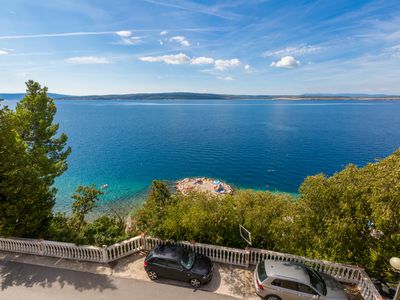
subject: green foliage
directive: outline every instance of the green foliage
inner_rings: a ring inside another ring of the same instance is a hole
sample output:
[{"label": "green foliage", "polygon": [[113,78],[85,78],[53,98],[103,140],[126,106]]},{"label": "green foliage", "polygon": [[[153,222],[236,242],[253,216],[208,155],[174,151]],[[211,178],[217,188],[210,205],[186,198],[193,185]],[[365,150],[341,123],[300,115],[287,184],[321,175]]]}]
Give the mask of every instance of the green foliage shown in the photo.
[{"label": "green foliage", "polygon": [[137,226],[143,231],[147,231],[151,230],[154,234],[158,236],[162,236],[162,231],[163,229],[159,227],[160,220],[163,220],[165,214],[165,210],[170,201],[172,201],[171,194],[168,189],[166,182],[158,180],[154,180],[151,186],[148,198],[143,207],[136,212],[138,218],[134,221],[138,222]]},{"label": "green foliage", "polygon": [[400,247],[400,149],[390,156],[376,163],[372,163],[362,168],[350,165],[340,172],[329,178],[319,175],[307,178],[300,188],[301,194],[300,204],[301,208],[301,219],[300,224],[304,225],[303,240],[307,237],[307,243],[303,243],[303,252],[317,257],[362,265],[376,274],[384,273],[390,269],[388,262],[390,257],[398,255]]},{"label": "green foliage", "polygon": [[86,216],[95,208],[100,196],[104,193],[97,189],[94,184],[90,186],[79,186],[71,198],[75,200],[72,204],[72,215],[68,216],[64,213],[56,213],[53,218],[47,238],[53,240],[64,242],[71,242],[76,244],[95,245],[99,246],[112,244],[120,241],[128,237],[125,231],[125,225],[123,219],[118,216],[112,216],[104,215],[90,222],[85,221]]},{"label": "green foliage", "polygon": [[125,231],[125,226],[123,220],[118,217],[104,215],[90,222],[85,223],[78,232],[75,228],[74,219],[58,212],[53,218],[48,232],[47,239],[56,241],[74,243],[78,245],[94,245],[98,246],[109,245],[116,243],[128,238],[130,236]]},{"label": "green foliage", "polygon": [[85,216],[95,208],[96,204],[99,199],[99,196],[103,194],[100,190],[96,189],[95,185],[90,186],[79,186],[76,191],[77,192],[72,195],[72,199],[76,200],[72,203],[72,216],[71,220],[76,229],[79,230],[85,222]]},{"label": "green foliage", "polygon": [[56,111],[54,101],[47,96],[47,88],[41,88],[39,84],[29,80],[27,84],[27,96],[18,104],[15,112],[10,110],[6,107],[0,108],[0,235],[7,236],[41,237],[46,231],[52,216],[52,211],[55,201],[55,188],[53,187],[54,179],[65,171],[67,166],[66,161],[70,148],[64,150],[67,137],[63,134],[56,138],[58,125],[53,123]]},{"label": "green foliage", "polygon": [[[237,247],[245,246],[237,231],[240,223],[252,232],[253,247],[256,247],[345,263],[363,265],[374,275],[390,275],[389,258],[397,255],[400,248],[400,149],[390,156],[378,162],[369,164],[362,168],[351,165],[330,177],[320,174],[306,178],[300,188],[300,198],[296,199],[288,195],[257,191],[237,191],[234,195],[220,196],[193,192],[188,195],[161,193],[154,193],[161,187],[154,184],[148,200],[133,216],[137,233],[144,231],[148,234],[168,239],[183,240],[194,240],[198,242]],[[168,196],[154,197],[159,194]]]},{"label": "green foliage", "polygon": [[129,236],[125,231],[125,225],[122,219],[118,217],[110,216],[105,215],[98,218],[84,227],[83,232],[85,244],[101,246],[104,245],[110,245],[121,241],[128,238]]},{"label": "green foliage", "polygon": [[154,217],[154,205],[153,201],[147,201],[142,208],[138,210],[134,216],[138,232],[144,231],[151,235],[178,240],[193,240],[200,242],[237,247],[241,247],[245,245],[239,234],[238,225],[242,224],[252,232],[255,238],[254,242],[260,247],[274,247],[274,242],[270,235],[276,225],[274,221],[278,220],[283,211],[291,204],[292,199],[287,196],[274,194],[267,192],[258,192],[248,190],[237,192],[233,195],[224,196],[193,192],[188,195],[178,194],[171,196],[162,214],[157,214],[157,218]]}]

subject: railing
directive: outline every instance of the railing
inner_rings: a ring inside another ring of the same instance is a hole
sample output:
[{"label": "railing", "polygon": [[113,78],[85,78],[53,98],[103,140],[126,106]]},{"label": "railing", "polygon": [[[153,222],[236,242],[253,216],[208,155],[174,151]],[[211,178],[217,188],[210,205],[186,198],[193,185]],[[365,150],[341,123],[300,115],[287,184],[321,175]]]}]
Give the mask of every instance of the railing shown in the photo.
[{"label": "railing", "polygon": [[256,264],[261,261],[266,259],[282,261],[289,261],[302,263],[317,271],[327,274],[333,277],[342,282],[353,283],[358,274],[360,268],[355,266],[337,263],[321,260],[316,259],[312,259],[305,257],[282,253],[260,249],[250,248],[250,264]]},{"label": "railing", "polygon": [[261,261],[266,259],[278,261],[288,261],[302,263],[317,271],[330,275],[339,281],[356,285],[359,290],[362,297],[367,300],[378,300],[382,299],[371,280],[364,269],[356,266],[337,263],[293,255],[260,249],[250,248],[250,264],[256,264]]},{"label": "railing", "polygon": [[304,257],[260,249],[250,248],[246,250],[185,241],[181,242],[169,241],[147,236],[138,236],[107,247],[79,246],[69,243],[63,243],[50,241],[29,239],[0,238],[0,250],[23,253],[63,258],[102,263],[107,263],[127,256],[138,252],[142,250],[149,250],[158,245],[169,243],[179,245],[201,254],[208,256],[212,261],[247,267],[250,265],[254,265],[265,259],[283,261],[289,261],[303,263],[318,271],[332,276],[342,282],[354,284],[358,287],[363,298],[367,300],[377,300],[382,299],[365,271],[360,267]]},{"label": "railing", "polygon": [[190,249],[195,252],[208,256],[212,261],[218,262],[236,265],[243,266],[248,266],[249,251],[238,249],[199,243],[183,242],[179,242],[162,240],[157,238],[149,237],[145,237],[145,248],[150,249],[158,245],[169,243],[181,246]]},{"label": "railing", "polygon": [[95,262],[105,262],[107,261],[102,248],[93,246],[80,246],[70,243],[64,243],[51,241],[30,239],[24,239],[20,238],[16,239],[4,238],[0,238],[0,250],[22,253],[64,258]]},{"label": "railing", "polygon": [[107,261],[113,261],[123,257],[125,257],[132,254],[144,249],[144,238],[140,236],[138,236],[110,246],[105,248],[106,249],[107,257]]}]

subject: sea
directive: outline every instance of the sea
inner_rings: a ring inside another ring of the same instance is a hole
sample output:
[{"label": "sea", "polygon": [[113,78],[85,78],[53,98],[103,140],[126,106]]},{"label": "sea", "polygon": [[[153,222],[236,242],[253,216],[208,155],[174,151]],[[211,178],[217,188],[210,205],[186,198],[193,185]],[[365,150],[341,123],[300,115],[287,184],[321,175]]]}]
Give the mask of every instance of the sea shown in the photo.
[{"label": "sea", "polygon": [[[127,212],[138,205],[145,198],[152,180],[159,179],[171,182],[187,177],[210,177],[224,181],[236,188],[263,190],[296,194],[302,181],[308,176],[323,173],[329,176],[339,171],[350,163],[359,166],[384,158],[400,147],[400,101],[380,100],[376,101],[348,100],[295,100],[89,100],[56,100],[57,111],[56,120],[60,125],[60,131],[68,134],[68,145],[73,148],[68,160],[69,169],[55,182],[58,190],[55,210],[69,212],[72,203],[71,196],[78,186],[94,184],[98,187],[107,184],[97,210],[104,212],[115,210]],[[16,101],[4,101],[6,105],[14,108]]]}]

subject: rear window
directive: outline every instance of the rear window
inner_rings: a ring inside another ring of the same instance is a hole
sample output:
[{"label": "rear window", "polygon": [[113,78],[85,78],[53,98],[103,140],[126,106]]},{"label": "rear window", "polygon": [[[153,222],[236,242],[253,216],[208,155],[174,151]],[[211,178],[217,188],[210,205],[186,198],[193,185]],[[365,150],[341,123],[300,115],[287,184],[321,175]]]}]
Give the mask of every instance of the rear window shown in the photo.
[{"label": "rear window", "polygon": [[149,255],[147,255],[145,260],[148,261],[152,259],[153,255],[153,251],[152,251],[147,254]]},{"label": "rear window", "polygon": [[258,275],[260,282],[262,282],[269,277],[267,275],[266,273],[265,266],[265,262],[260,262],[258,265]]}]

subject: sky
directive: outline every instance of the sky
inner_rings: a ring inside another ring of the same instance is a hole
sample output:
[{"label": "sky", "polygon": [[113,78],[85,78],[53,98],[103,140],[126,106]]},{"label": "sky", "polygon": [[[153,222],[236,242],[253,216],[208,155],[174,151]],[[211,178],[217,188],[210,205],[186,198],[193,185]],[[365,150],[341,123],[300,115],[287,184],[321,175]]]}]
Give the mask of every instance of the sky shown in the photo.
[{"label": "sky", "polygon": [[0,0],[0,93],[24,92],[26,80],[33,79],[48,87],[50,92],[74,95],[139,93],[146,92],[171,92],[178,91],[241,94],[270,94],[341,93],[400,94],[400,0],[369,1],[349,0],[290,1],[282,0],[223,0],[219,1],[163,0]]}]

